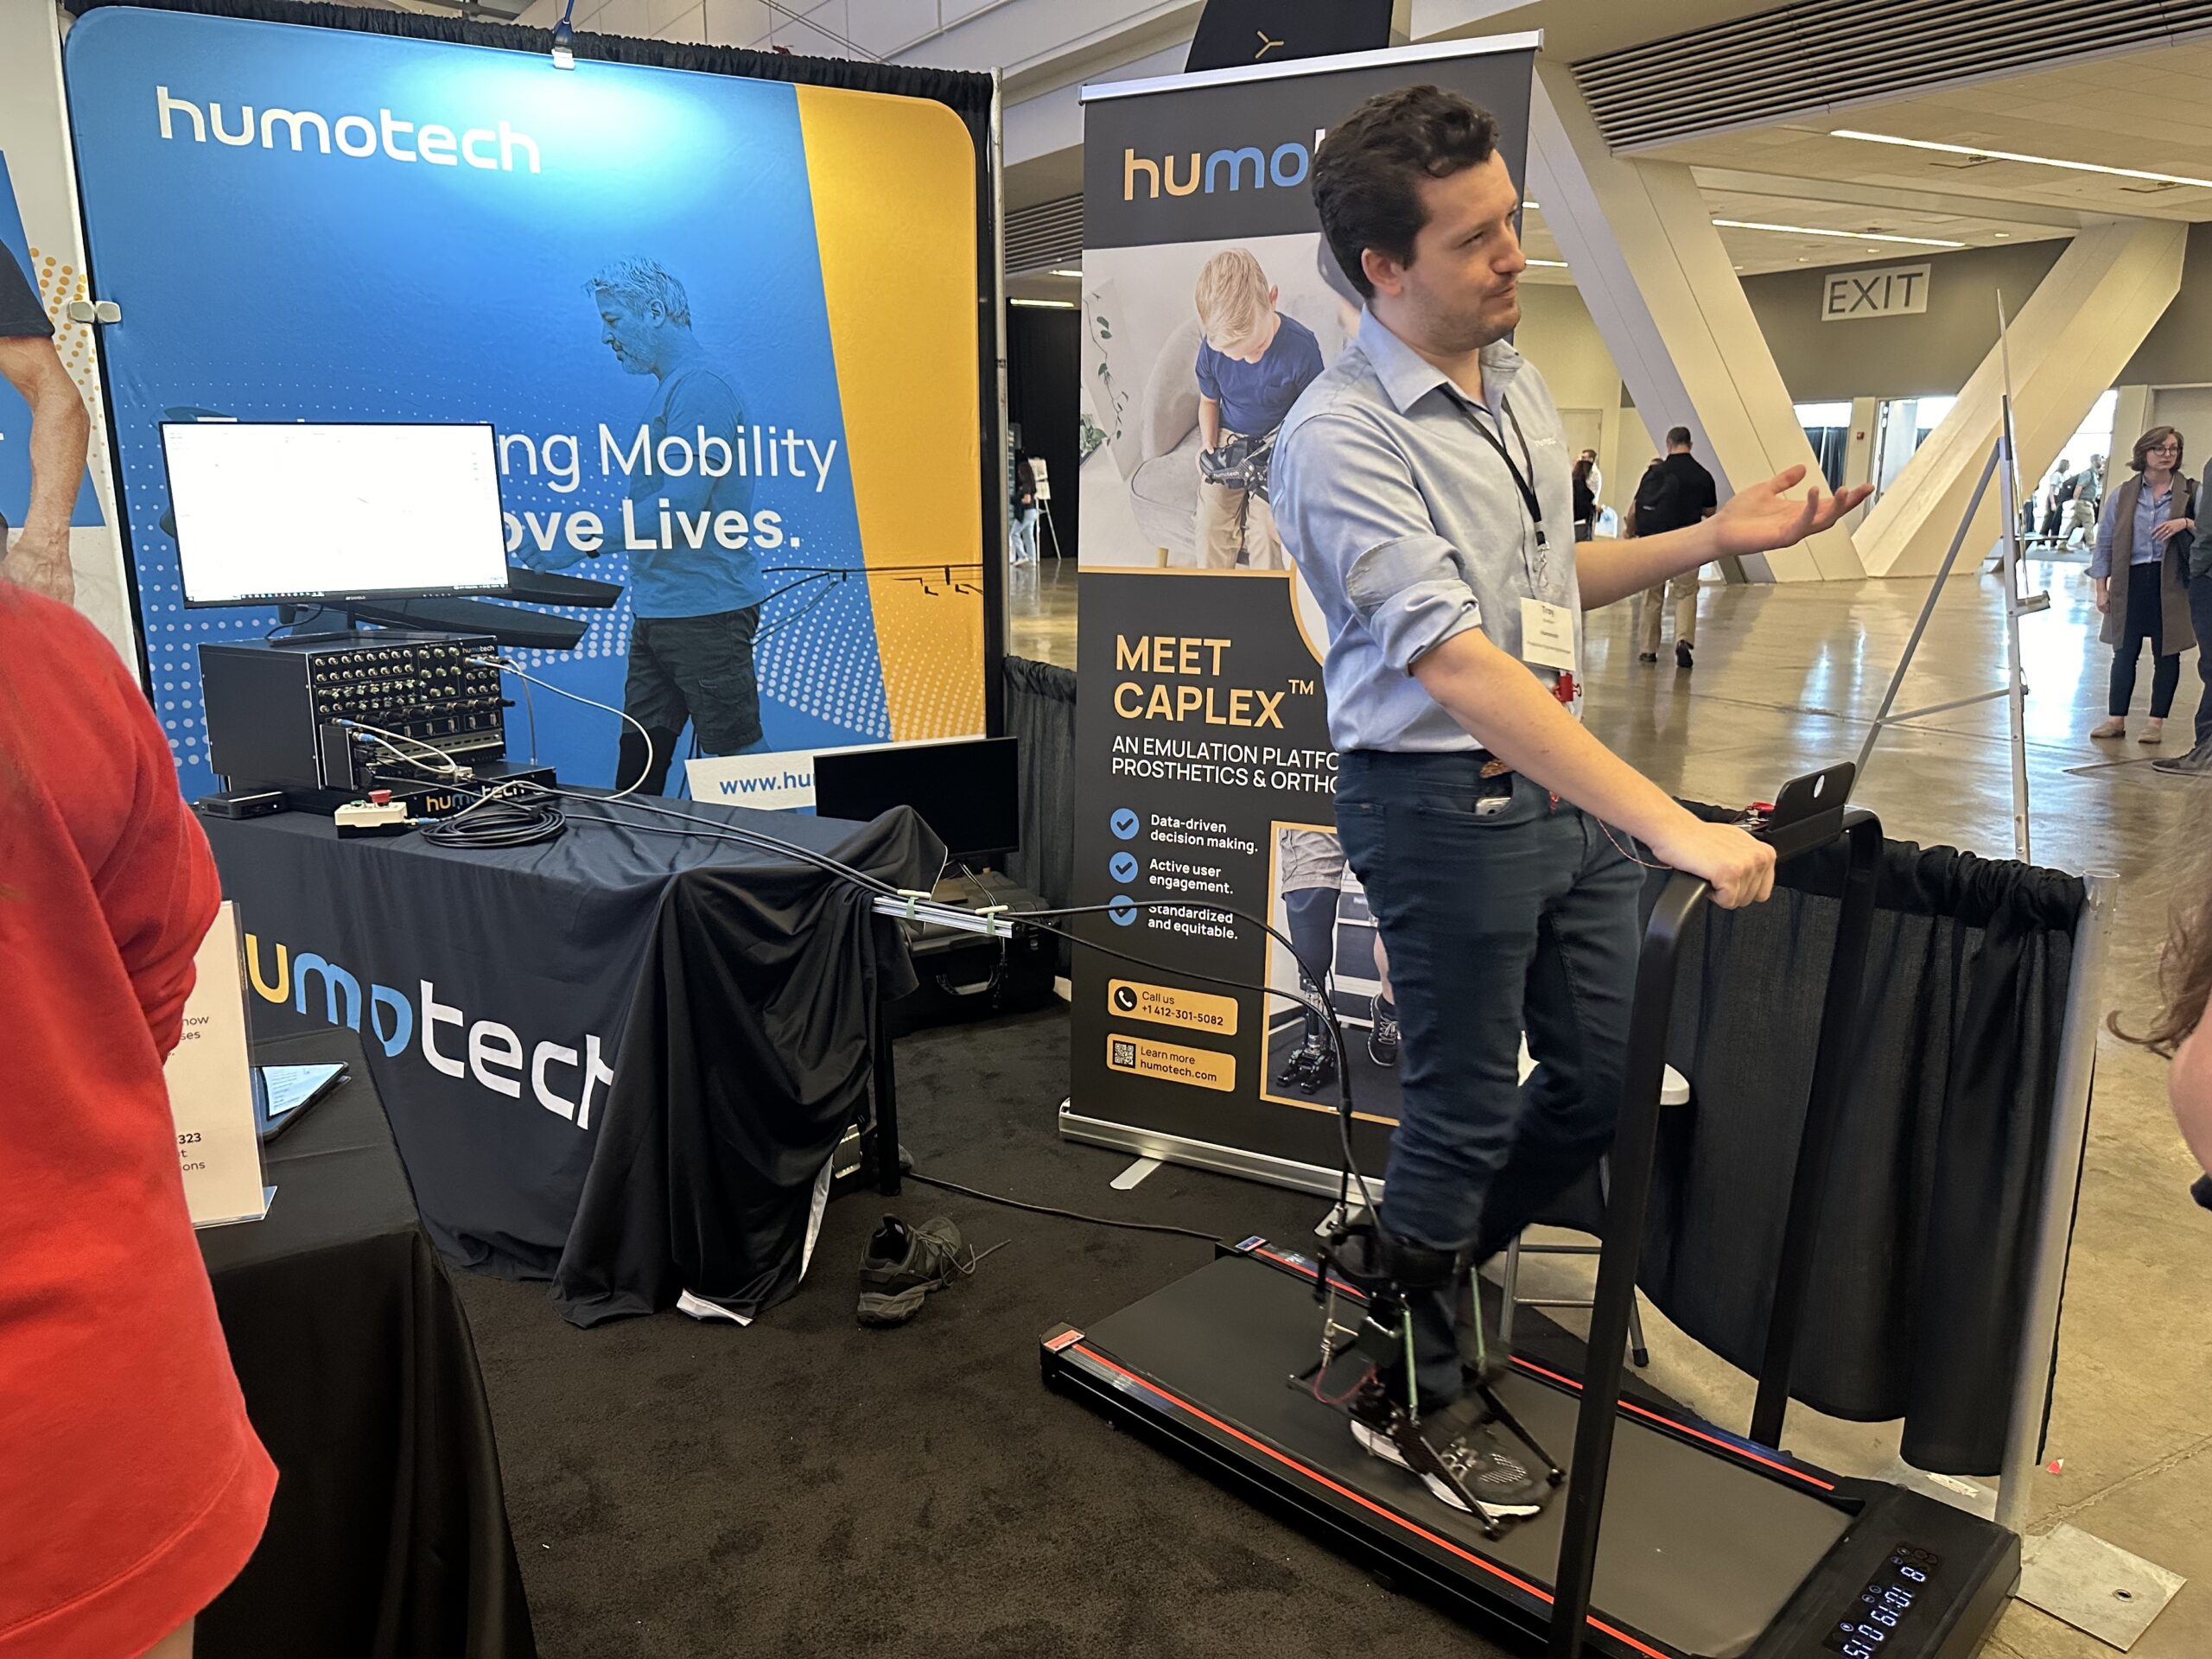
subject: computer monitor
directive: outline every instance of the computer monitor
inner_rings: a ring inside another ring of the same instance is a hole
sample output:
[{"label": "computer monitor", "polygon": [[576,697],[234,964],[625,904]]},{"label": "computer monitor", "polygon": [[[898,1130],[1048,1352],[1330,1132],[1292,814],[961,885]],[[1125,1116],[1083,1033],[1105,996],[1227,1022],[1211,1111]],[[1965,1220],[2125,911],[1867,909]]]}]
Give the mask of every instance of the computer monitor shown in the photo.
[{"label": "computer monitor", "polygon": [[201,606],[373,596],[504,593],[509,582],[495,439],[489,423],[364,423],[229,422],[165,422],[161,429],[186,604]]},{"label": "computer monitor", "polygon": [[973,861],[1020,849],[1019,740],[1007,737],[817,751],[813,767],[817,815],[864,823],[899,804],[912,807],[945,844],[950,858]]}]

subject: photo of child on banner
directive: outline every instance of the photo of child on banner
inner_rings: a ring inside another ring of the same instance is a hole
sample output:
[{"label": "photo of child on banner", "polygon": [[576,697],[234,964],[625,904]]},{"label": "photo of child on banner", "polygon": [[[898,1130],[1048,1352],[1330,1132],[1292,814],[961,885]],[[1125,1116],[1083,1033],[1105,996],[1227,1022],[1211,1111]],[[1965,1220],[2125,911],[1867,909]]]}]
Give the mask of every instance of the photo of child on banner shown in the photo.
[{"label": "photo of child on banner", "polygon": [[[1267,499],[1267,474],[1276,432],[1299,395],[1351,338],[1357,318],[1324,273],[1318,234],[1091,251],[1086,256],[1084,405],[1086,425],[1102,438],[1081,468],[1086,563],[1189,569],[1287,570]],[[1178,269],[1191,271],[1180,303],[1163,315],[1162,300],[1173,298]]]}]

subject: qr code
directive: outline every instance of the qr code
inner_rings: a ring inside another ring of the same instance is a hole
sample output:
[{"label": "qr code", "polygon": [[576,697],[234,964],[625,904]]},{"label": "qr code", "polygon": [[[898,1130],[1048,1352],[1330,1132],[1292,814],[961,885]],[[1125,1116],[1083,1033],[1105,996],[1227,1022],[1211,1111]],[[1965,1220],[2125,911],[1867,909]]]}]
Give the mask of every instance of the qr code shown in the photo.
[{"label": "qr code", "polygon": [[1134,1069],[1136,1064],[1136,1049],[1134,1041],[1116,1039],[1111,1042],[1109,1051],[1109,1065],[1115,1068]]}]

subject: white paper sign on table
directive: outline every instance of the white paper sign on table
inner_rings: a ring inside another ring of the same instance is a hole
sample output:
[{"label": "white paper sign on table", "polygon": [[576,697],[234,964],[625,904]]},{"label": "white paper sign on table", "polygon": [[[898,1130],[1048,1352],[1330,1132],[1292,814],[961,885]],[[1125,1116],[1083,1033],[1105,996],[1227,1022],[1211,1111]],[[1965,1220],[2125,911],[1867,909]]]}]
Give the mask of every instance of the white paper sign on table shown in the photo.
[{"label": "white paper sign on table", "polygon": [[196,956],[196,983],[185,1009],[182,1034],[165,1068],[180,1160],[191,1218],[194,1227],[263,1218],[268,1207],[256,1121],[246,1031],[245,994],[241,937],[234,904],[226,900]]}]

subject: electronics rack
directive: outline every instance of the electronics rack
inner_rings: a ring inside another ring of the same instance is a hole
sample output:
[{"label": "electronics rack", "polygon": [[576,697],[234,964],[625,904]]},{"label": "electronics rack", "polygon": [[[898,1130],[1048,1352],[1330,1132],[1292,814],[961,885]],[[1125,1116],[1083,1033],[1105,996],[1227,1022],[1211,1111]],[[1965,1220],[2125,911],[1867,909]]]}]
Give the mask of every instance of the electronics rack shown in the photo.
[{"label": "electronics rack", "polygon": [[[484,665],[499,650],[493,637],[392,629],[283,638],[269,641],[202,644],[200,657],[212,765],[232,785],[356,791],[370,785],[372,772],[403,776],[435,776],[439,760],[426,750],[412,770],[401,760],[414,741],[467,766],[499,759],[505,753],[502,689],[498,667]],[[358,727],[379,728],[389,748]]]}]

